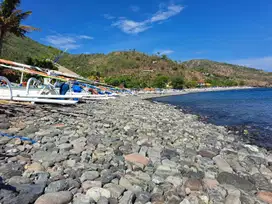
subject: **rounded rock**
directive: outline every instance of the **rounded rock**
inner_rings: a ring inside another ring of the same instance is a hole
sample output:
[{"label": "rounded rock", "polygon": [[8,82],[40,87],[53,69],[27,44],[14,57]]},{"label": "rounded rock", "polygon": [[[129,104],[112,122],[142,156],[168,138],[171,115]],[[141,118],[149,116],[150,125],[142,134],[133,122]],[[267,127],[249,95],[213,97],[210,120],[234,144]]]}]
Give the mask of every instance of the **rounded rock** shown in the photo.
[{"label": "rounded rock", "polygon": [[87,196],[97,202],[98,202],[98,200],[102,197],[110,198],[111,196],[111,194],[109,190],[97,187],[92,187],[94,188],[89,189],[86,194]]},{"label": "rounded rock", "polygon": [[258,192],[257,197],[261,200],[270,204],[272,204],[272,192],[267,192],[261,191],[263,192]]},{"label": "rounded rock", "polygon": [[59,192],[53,193],[48,193],[41,196],[36,200],[35,204],[68,204],[72,199],[72,193],[68,191],[63,191]]}]

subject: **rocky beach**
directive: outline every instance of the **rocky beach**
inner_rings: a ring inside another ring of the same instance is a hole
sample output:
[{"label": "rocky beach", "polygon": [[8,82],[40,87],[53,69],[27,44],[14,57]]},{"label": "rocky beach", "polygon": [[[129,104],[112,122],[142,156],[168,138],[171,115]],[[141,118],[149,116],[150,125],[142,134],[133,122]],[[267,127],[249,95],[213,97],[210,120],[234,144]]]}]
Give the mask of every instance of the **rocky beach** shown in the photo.
[{"label": "rocky beach", "polygon": [[[255,204],[272,203],[272,152],[260,147],[243,142],[240,136],[228,131],[225,127],[216,126],[199,121],[197,116],[187,114],[172,106],[144,100],[148,96],[136,96],[121,97],[114,100],[100,101],[90,101],[73,106],[34,105],[20,104],[0,104],[0,111],[1,118],[0,125],[1,132],[26,137],[32,140],[13,139],[5,136],[0,136],[0,175],[1,181],[0,204],[88,204],[92,203],[105,204],[143,204],[147,203],[162,204]],[[147,95],[153,97],[159,95]]]}]

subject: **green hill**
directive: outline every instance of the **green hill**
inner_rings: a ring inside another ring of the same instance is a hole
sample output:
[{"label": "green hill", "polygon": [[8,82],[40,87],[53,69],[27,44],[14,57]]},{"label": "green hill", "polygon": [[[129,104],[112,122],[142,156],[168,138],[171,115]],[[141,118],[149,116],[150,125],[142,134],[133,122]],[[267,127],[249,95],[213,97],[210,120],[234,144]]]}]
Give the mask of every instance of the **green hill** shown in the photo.
[{"label": "green hill", "polygon": [[183,63],[184,66],[188,69],[197,71],[203,74],[204,74],[206,80],[212,82],[213,80],[226,78],[227,79],[232,79],[240,81],[244,81],[246,84],[256,86],[265,86],[272,85],[272,72],[266,72],[262,70],[251,68],[236,65],[225,63],[221,63],[213,61],[207,60],[191,60]]},{"label": "green hill", "polygon": [[17,62],[25,62],[27,59],[27,57],[42,58],[52,58],[62,51],[57,49],[50,46],[46,46],[39,43],[29,38],[24,38],[24,39],[16,37],[12,35],[5,40],[3,46],[3,58],[16,61]]},{"label": "green hill", "polygon": [[[85,77],[103,77],[105,81],[111,84],[116,85],[124,84],[128,87],[164,86],[179,77],[184,79],[184,83],[189,87],[195,87],[199,81],[204,81],[214,86],[250,85],[257,86],[272,86],[272,73],[266,72],[260,70],[229,64],[216,62],[207,60],[192,60],[181,63],[172,60],[165,56],[149,55],[133,50],[129,51],[124,51],[114,52],[107,54],[86,54],[74,55],[67,53],[60,59],[59,63],[73,71]],[[22,39],[12,36],[4,43],[3,58],[13,60],[19,62],[25,62],[27,57],[38,58],[48,58],[52,59],[62,51],[50,46],[46,46],[39,43],[28,38]]]}]

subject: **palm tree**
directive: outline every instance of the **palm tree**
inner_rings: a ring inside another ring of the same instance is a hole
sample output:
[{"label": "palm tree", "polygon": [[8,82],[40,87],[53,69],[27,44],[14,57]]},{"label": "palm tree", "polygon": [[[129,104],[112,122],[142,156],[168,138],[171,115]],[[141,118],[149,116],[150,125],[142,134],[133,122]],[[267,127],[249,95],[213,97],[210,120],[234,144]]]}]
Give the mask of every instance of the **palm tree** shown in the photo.
[{"label": "palm tree", "polygon": [[32,14],[32,12],[30,11],[23,12],[22,10],[16,8],[20,7],[19,6],[21,2],[20,0],[3,0],[0,4],[0,57],[2,53],[3,43],[4,39],[7,35],[9,33],[13,34],[19,37],[25,37],[26,32],[27,33],[39,29],[30,26],[22,25],[21,26],[21,21],[26,19],[26,18]]}]

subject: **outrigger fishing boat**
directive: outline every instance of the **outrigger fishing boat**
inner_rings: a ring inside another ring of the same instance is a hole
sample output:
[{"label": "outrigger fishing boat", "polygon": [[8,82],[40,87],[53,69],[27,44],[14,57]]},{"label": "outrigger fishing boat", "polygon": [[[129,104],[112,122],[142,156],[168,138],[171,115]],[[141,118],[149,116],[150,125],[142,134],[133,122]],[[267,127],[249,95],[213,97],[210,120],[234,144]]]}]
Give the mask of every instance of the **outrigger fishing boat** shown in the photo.
[{"label": "outrigger fishing boat", "polygon": [[[42,76],[46,82],[44,85],[39,85],[42,83],[33,77],[28,80],[26,87],[21,86],[12,84],[7,78],[1,76],[0,81],[4,82],[4,86],[0,87],[0,99],[21,101],[38,102],[46,103],[67,104],[74,104],[83,99],[86,100],[95,100],[108,99],[116,97],[116,94],[109,92],[106,94],[99,94],[95,95],[89,92],[88,91],[88,86],[92,86],[89,84],[95,84],[104,85],[108,86],[108,85],[95,82],[86,79],[82,77],[60,72],[23,64],[2,59],[0,59],[0,66],[6,68],[22,72],[21,79],[22,83],[23,75],[25,73],[35,75]],[[64,84],[68,84],[69,88],[65,94],[61,94],[61,89],[50,83],[53,79]],[[80,83],[87,88],[82,88],[80,92],[75,92],[73,89],[74,83]],[[97,87],[93,85],[92,89]]]}]

